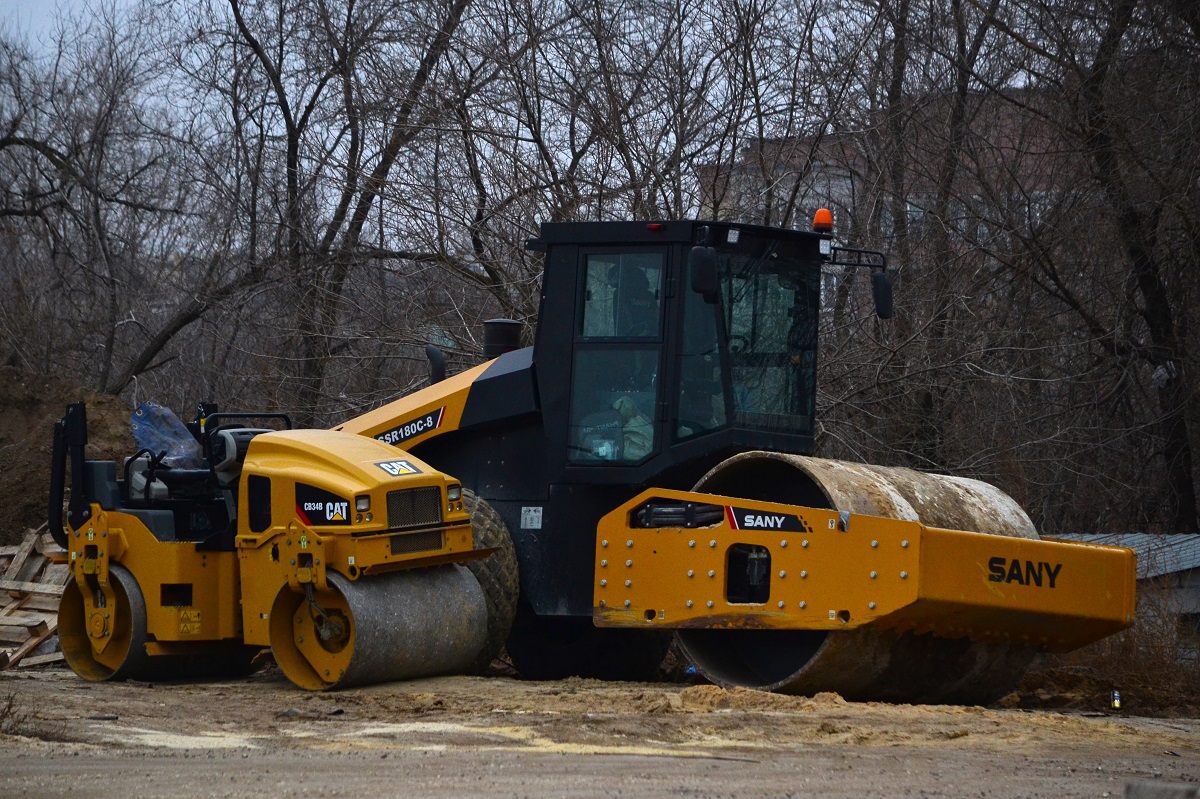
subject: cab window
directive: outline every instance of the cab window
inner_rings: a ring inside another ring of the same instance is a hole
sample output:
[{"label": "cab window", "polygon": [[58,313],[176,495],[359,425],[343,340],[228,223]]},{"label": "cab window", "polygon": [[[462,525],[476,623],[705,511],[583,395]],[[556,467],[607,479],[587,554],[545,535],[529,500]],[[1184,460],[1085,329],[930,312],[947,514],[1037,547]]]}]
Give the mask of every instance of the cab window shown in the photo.
[{"label": "cab window", "polygon": [[654,253],[594,254],[587,256],[582,335],[587,338],[645,338],[658,336],[661,302],[662,256]]},{"label": "cab window", "polygon": [[649,457],[658,448],[656,413],[661,355],[662,295],[664,256],[660,253],[589,254],[585,255],[583,313],[575,348],[571,391],[569,460],[576,463],[637,463]]}]

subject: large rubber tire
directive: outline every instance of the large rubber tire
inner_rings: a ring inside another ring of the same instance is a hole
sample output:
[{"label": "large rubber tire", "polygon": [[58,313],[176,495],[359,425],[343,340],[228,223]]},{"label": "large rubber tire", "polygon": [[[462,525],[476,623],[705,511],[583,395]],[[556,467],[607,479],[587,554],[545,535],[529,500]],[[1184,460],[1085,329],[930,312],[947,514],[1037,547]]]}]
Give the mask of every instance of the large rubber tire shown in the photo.
[{"label": "large rubber tire", "polygon": [[524,603],[519,609],[507,646],[509,656],[514,666],[523,678],[531,680],[556,680],[574,676],[623,681],[657,681],[660,677],[660,668],[671,642],[671,634],[619,629],[602,629],[594,626],[590,618],[562,617],[538,617]]},{"label": "large rubber tire", "polygon": [[487,614],[487,635],[485,645],[468,669],[468,673],[479,674],[485,672],[499,655],[511,631],[516,613],[519,593],[519,578],[518,563],[511,535],[504,521],[491,505],[464,487],[463,494],[464,505],[470,514],[473,527],[473,541],[476,549],[496,548],[495,552],[484,559],[471,561],[466,564],[481,586],[486,600]]}]

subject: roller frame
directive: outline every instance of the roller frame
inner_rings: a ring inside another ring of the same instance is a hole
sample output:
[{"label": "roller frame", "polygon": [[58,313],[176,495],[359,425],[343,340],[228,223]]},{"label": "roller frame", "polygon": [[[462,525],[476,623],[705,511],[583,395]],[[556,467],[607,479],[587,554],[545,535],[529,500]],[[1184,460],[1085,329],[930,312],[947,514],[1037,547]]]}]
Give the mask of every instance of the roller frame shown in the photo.
[{"label": "roller frame", "polygon": [[[1052,651],[1068,651],[1121,630],[1132,623],[1137,560],[1132,550],[1059,541],[1010,538],[931,527],[916,522],[691,492],[649,489],[603,517],[597,528],[593,621],[599,627],[687,629],[847,630],[870,625],[882,629],[980,641],[1009,641]],[[727,551],[735,542],[764,547],[770,555],[770,596],[763,605],[726,602]],[[652,500],[724,506],[723,521],[709,527],[631,527],[633,512]],[[737,518],[749,515],[790,530],[738,529]],[[1002,579],[996,579],[1000,561],[1005,565]],[[1020,581],[1011,571],[1019,563]],[[1040,567],[1042,586],[1034,584]]]},{"label": "roller frame", "polygon": [[[109,511],[94,503],[90,505],[89,521],[68,534],[68,558],[73,580],[82,594],[86,613],[92,616],[98,609],[92,586],[98,587],[106,596],[107,605],[113,601],[109,584],[110,565],[120,564],[136,581],[145,599],[146,631],[155,654],[182,652],[179,645],[216,641],[241,642],[239,586],[235,552],[199,552],[195,542],[159,542],[136,517],[117,511]],[[175,584],[191,585],[191,603],[184,607],[165,605],[160,601],[165,587]],[[102,652],[105,645],[101,636],[92,636],[95,651]]]}]

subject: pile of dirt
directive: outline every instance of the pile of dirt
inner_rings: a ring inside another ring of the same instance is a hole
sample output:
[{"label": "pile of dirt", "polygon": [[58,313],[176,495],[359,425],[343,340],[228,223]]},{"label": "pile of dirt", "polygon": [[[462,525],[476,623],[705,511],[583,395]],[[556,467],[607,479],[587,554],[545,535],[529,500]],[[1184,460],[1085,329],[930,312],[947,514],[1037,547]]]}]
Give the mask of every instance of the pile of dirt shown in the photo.
[{"label": "pile of dirt", "polygon": [[120,460],[133,454],[134,446],[130,425],[131,410],[120,398],[84,391],[65,379],[0,367],[0,476],[0,545],[15,544],[22,539],[27,528],[34,528],[46,521],[53,426],[63,414],[67,404],[84,400],[87,404],[89,445],[88,458]]},{"label": "pile of dirt", "polygon": [[1042,709],[1108,712],[1113,710],[1113,691],[1120,697],[1120,711],[1143,716],[1173,718],[1200,718],[1200,682],[1187,678],[1197,670],[1192,662],[1181,660],[1173,668],[1161,670],[1156,674],[1140,669],[1136,657],[1116,663],[1097,663],[1092,652],[1063,656],[1042,656],[1026,674],[1017,690],[996,705],[1003,708]]}]

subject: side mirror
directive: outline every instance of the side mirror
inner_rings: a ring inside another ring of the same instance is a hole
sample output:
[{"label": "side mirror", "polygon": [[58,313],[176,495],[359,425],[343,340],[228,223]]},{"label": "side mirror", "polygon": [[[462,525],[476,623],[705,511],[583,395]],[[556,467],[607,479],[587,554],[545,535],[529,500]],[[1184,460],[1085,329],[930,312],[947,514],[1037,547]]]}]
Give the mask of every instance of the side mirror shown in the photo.
[{"label": "side mirror", "polygon": [[887,273],[886,268],[881,269],[871,269],[872,292],[877,316],[881,319],[890,319],[893,314],[893,289],[891,280]]},{"label": "side mirror", "polygon": [[716,252],[712,247],[698,245],[691,248],[688,258],[691,291],[702,295],[709,303],[716,303],[719,292]]}]

